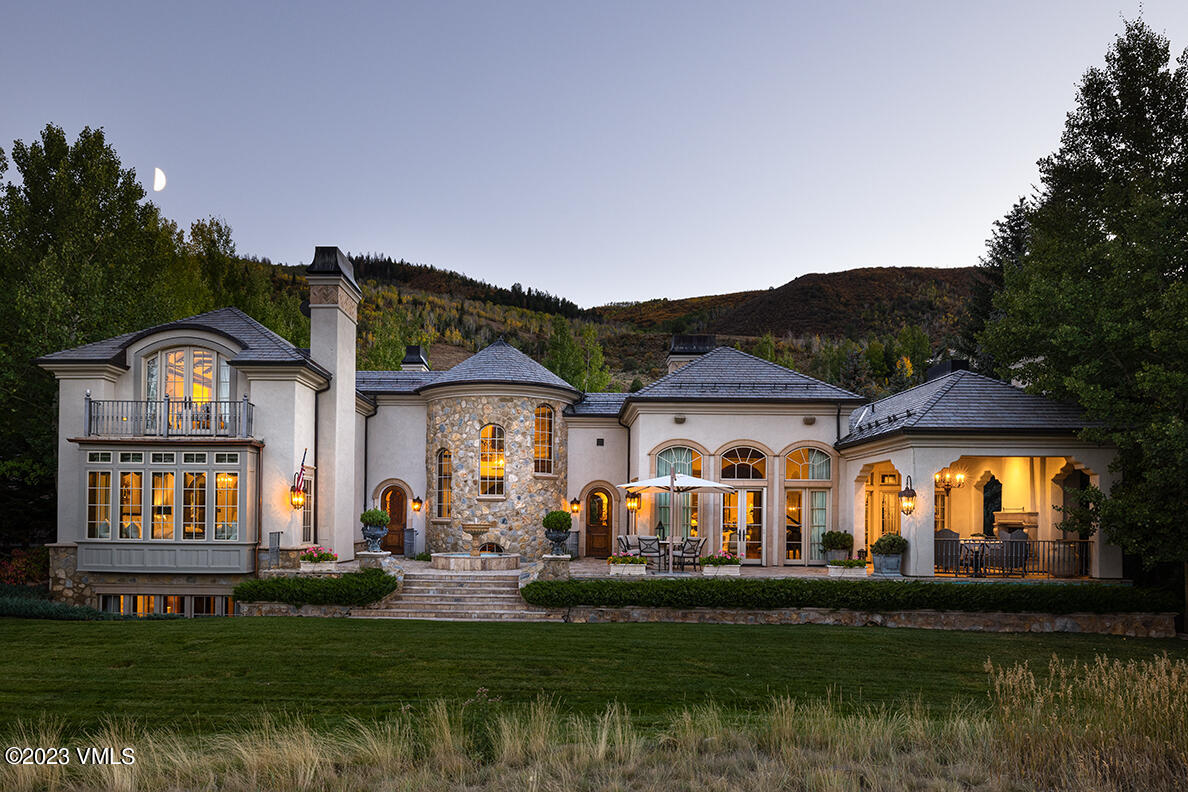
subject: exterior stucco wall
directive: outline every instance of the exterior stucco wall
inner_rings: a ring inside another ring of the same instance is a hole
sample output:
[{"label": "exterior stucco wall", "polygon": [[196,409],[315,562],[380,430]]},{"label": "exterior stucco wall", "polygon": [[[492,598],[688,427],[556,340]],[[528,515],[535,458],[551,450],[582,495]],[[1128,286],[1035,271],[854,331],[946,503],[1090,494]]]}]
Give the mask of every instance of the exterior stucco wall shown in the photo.
[{"label": "exterior stucco wall", "polygon": [[[505,551],[533,559],[542,556],[547,548],[540,521],[547,512],[566,508],[568,427],[562,411],[567,404],[550,391],[537,395],[513,392],[506,395],[443,395],[430,397],[427,409],[425,471],[426,481],[432,478],[437,449],[447,448],[453,459],[452,514],[449,521],[430,521],[427,544],[429,552],[459,552],[469,548],[469,539],[459,528],[465,522],[492,522],[494,527],[481,541],[499,543]],[[479,438],[482,427],[493,422],[504,428],[505,475],[503,496],[479,496]],[[539,404],[549,404],[554,410],[554,472],[550,475],[534,473],[533,453],[534,411]],[[426,512],[434,514],[435,494],[426,499]]]},{"label": "exterior stucco wall", "polygon": [[[367,422],[367,480],[364,493],[368,508],[379,506],[383,490],[390,484],[402,485],[406,490],[406,524],[417,532],[413,552],[422,552],[425,546],[426,517],[429,512],[429,499],[427,489],[427,407],[424,401],[414,397],[394,398],[380,396],[376,414]],[[410,504],[413,497],[420,497],[426,503],[419,513],[412,511]]]},{"label": "exterior stucco wall", "polygon": [[[607,490],[613,503],[611,534],[614,536],[627,533],[627,511],[624,505],[623,492],[613,486],[627,481],[628,431],[616,418],[570,418],[568,420],[568,434],[569,470],[567,500],[578,498],[582,503],[579,513],[574,516],[574,529],[578,531],[579,556],[585,556],[586,540],[585,536],[587,512],[586,495],[597,486]],[[600,438],[604,445],[597,445]]]}]

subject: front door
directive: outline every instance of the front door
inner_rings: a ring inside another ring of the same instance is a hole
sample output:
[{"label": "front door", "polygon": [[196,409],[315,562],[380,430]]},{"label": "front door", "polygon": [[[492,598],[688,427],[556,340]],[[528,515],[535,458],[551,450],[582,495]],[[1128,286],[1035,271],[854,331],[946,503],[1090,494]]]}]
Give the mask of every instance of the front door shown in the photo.
[{"label": "front door", "polygon": [[389,515],[388,531],[381,541],[381,547],[395,555],[404,555],[404,533],[406,517],[406,497],[402,489],[396,486],[392,486],[385,490],[382,499],[382,507]]},{"label": "front door", "polygon": [[609,494],[604,489],[595,489],[588,495],[586,506],[586,541],[585,556],[597,558],[605,558],[610,555],[612,530],[611,501]]},{"label": "front door", "polygon": [[740,489],[735,492],[723,493],[722,536],[722,551],[737,553],[745,564],[763,564],[764,556],[764,489]]}]

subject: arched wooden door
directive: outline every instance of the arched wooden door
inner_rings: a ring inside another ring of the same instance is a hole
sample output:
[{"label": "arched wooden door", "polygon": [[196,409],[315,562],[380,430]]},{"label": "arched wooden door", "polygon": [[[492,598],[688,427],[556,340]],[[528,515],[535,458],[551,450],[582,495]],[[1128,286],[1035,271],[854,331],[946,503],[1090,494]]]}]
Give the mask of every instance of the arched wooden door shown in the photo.
[{"label": "arched wooden door", "polygon": [[590,492],[587,497],[585,513],[586,517],[586,542],[585,555],[589,557],[602,558],[609,557],[611,550],[611,538],[613,534],[611,499],[609,493],[604,489],[599,488]]},{"label": "arched wooden door", "polygon": [[381,541],[382,548],[396,555],[404,555],[404,533],[406,521],[406,497],[402,489],[397,486],[391,486],[384,491],[381,501],[382,507],[389,515],[388,531]]}]

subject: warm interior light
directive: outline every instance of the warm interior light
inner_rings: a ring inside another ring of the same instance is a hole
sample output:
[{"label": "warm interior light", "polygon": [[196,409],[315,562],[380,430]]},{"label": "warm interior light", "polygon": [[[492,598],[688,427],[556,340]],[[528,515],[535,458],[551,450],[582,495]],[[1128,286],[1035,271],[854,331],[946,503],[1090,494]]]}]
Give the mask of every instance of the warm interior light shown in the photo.
[{"label": "warm interior light", "polygon": [[570,501],[570,509],[572,513],[577,514],[580,510],[580,501],[576,498]]},{"label": "warm interior light", "polygon": [[412,508],[414,512],[418,512],[421,510],[423,503],[422,499],[418,497],[414,497],[411,502]]},{"label": "warm interior light", "polygon": [[955,472],[946,467],[934,474],[934,480],[936,487],[944,489],[946,493],[953,489],[959,489],[963,486],[966,476],[964,472],[959,471]]},{"label": "warm interior light", "polygon": [[294,485],[291,489],[291,493],[290,497],[292,505],[294,509],[299,509],[303,507],[305,502],[305,494],[303,490],[299,489]]},{"label": "warm interior light", "polygon": [[223,472],[216,473],[216,486],[222,489],[230,489],[235,482],[235,478],[234,474]]},{"label": "warm interior light", "polygon": [[916,493],[912,486],[912,480],[910,474],[906,479],[906,484],[904,489],[900,491],[899,495],[901,512],[905,515],[911,515],[915,508],[915,503]]}]

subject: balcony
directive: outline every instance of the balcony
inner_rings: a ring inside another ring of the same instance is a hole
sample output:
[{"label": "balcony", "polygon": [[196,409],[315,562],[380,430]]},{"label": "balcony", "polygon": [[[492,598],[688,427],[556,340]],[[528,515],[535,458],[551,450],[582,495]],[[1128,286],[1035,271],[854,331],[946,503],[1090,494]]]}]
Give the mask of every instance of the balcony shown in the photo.
[{"label": "balcony", "polygon": [[252,438],[254,405],[245,399],[233,401],[198,401],[187,399],[133,400],[95,400],[87,396],[84,416],[86,437],[179,437]]}]

